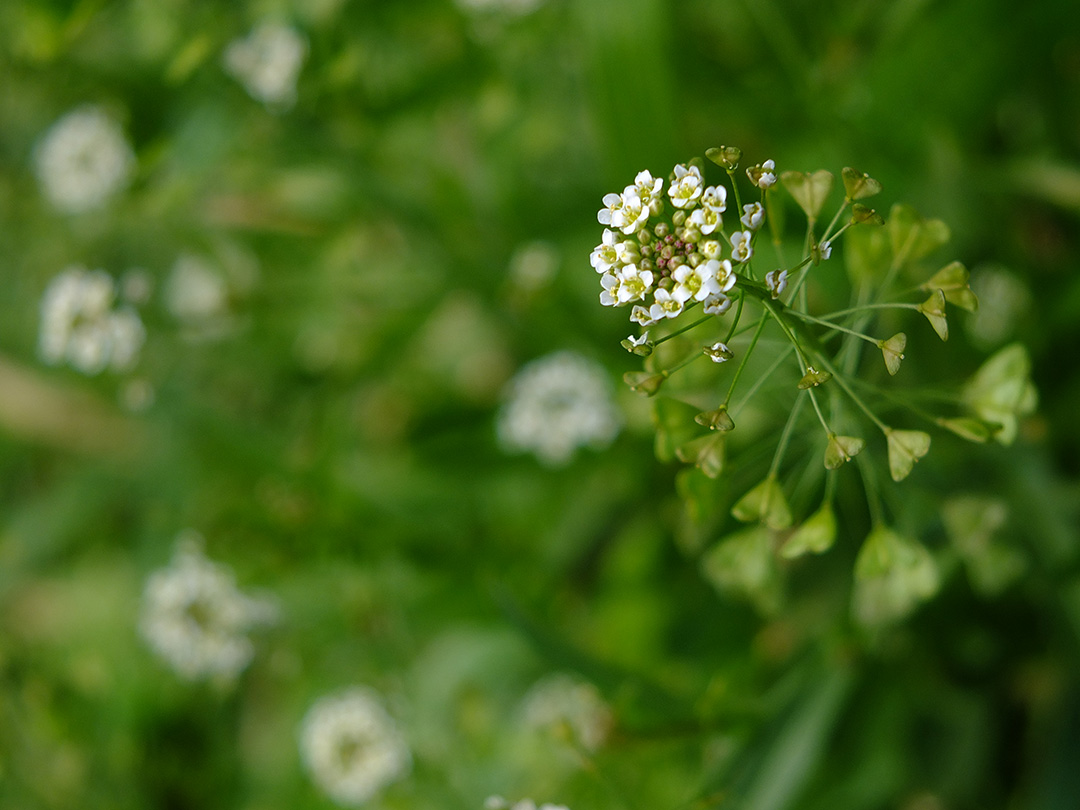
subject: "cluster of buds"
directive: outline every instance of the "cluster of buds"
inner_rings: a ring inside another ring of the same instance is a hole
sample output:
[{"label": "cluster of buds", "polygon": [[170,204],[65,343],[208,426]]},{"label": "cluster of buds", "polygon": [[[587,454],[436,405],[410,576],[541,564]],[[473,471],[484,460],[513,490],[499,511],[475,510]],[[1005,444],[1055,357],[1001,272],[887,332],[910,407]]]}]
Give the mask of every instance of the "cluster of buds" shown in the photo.
[{"label": "cluster of buds", "polygon": [[[818,220],[836,179],[831,172],[779,172],[769,159],[744,171],[756,198],[743,205],[736,170],[743,155],[735,146],[709,150],[705,156],[727,174],[728,184],[707,185],[702,163],[679,164],[665,181],[644,170],[619,194],[607,194],[598,216],[604,235],[589,260],[600,277],[602,305],[631,307],[630,319],[642,328],[622,341],[625,349],[645,358],[644,369],[624,375],[631,388],[650,397],[665,389],[654,408],[658,456],[694,465],[702,480],[720,477],[728,466],[728,448],[743,445],[759,460],[760,440],[732,441],[738,414],[762,387],[789,387],[793,402],[783,426],[772,432],[777,446],[763,479],[730,505],[731,516],[752,526],[718,545],[705,559],[706,574],[719,586],[741,588],[764,605],[772,604],[776,591],[759,575],[774,568],[777,554],[787,558],[826,551],[837,536],[833,505],[838,470],[873,444],[859,429],[860,421],[881,432],[890,477],[899,483],[930,450],[931,434],[907,424],[922,419],[969,441],[1010,441],[1016,434],[1016,419],[1034,408],[1035,396],[1022,347],[988,362],[959,398],[966,413],[939,415],[922,410],[918,397],[887,392],[881,383],[898,374],[909,340],[904,332],[868,334],[872,326],[906,310],[921,313],[942,341],[948,338],[947,304],[972,312],[978,305],[963,265],[956,261],[929,273],[922,261],[949,238],[945,223],[923,219],[908,206],[894,205],[887,219],[860,202],[881,192],[879,181],[850,167],[842,171],[844,199],[824,229]],[[895,545],[897,558],[920,560],[910,571],[859,564],[870,593],[894,593],[896,576],[914,583],[909,596],[879,614],[893,617],[932,593],[935,580],[920,546],[906,542],[885,543],[886,508],[877,475],[869,464],[858,464],[875,539],[863,552]],[[832,281],[812,297],[807,291],[845,233],[845,264],[850,283],[850,304],[836,311],[812,312],[811,303],[828,300],[843,286]],[[806,215],[807,225],[798,261],[788,262],[776,207],[784,205],[781,188]],[[804,485],[823,476],[797,475],[787,457],[791,445],[816,446],[825,467],[819,503]],[[776,263],[757,270],[762,258],[755,241],[768,223]],[[686,384],[668,383],[675,374],[703,357],[725,369],[680,376]],[[864,367],[862,350],[868,342],[880,353],[876,371]],[[715,382],[732,367],[725,394],[716,404]],[[771,355],[744,372],[752,353],[766,345]],[[700,304],[699,317],[683,324],[674,320]],[[794,509],[787,500],[797,481],[804,483]],[[757,378],[738,400],[732,394],[754,374]],[[731,200],[741,216],[724,221]],[[780,341],[762,339],[769,326]]]}]

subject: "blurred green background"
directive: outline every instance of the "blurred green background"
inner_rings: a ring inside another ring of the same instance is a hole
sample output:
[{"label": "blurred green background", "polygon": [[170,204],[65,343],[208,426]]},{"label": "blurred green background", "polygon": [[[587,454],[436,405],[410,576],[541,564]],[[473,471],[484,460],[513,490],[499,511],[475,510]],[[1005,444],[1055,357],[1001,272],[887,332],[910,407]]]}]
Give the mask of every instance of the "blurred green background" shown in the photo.
[{"label": "blurred green background", "polygon": [[[369,802],[380,808],[479,808],[490,793],[589,808],[1071,809],[1080,806],[1080,572],[1080,430],[1075,352],[1080,332],[1080,22],[1073,2],[714,0],[548,0],[544,3],[124,0],[5,0],[0,5],[0,652],[0,805],[6,808],[316,808],[331,804],[305,774],[297,746],[299,723],[316,698],[357,683],[382,693],[413,750],[413,771]],[[987,332],[960,321],[948,345],[919,339],[919,361],[933,378],[962,382],[990,351],[1017,339],[1029,347],[1041,405],[1010,449],[943,438],[897,494],[905,523],[948,562],[942,503],[972,493],[1001,512],[993,540],[1023,562],[1023,575],[988,589],[952,555],[940,595],[905,623],[870,636],[850,626],[851,566],[867,525],[848,526],[829,555],[792,567],[788,604],[768,619],[715,591],[698,570],[700,546],[734,527],[687,513],[676,490],[677,466],[655,461],[648,404],[618,387],[626,428],[608,450],[583,450],[561,468],[500,450],[494,425],[505,384],[526,361],[568,348],[601,362],[613,380],[638,364],[621,349],[625,315],[600,307],[589,252],[599,239],[599,199],[648,167],[656,176],[720,143],[741,146],[748,165],[771,157],[782,170],[857,167],[884,183],[880,209],[902,200],[952,226],[950,252],[987,285],[1007,279],[999,320]],[[168,562],[181,530],[201,532],[207,557],[230,567],[242,589],[272,596],[280,619],[254,636],[254,659],[234,684],[186,682],[152,654],[137,630],[144,582]],[[42,362],[38,347],[42,297],[51,279],[73,264],[142,283],[145,344],[132,371],[91,375]],[[63,115],[91,103],[120,124],[137,160],[129,185],[92,210],[68,213],[48,202],[35,168],[43,137]],[[592,754],[526,727],[520,705],[532,684],[557,671],[594,682],[614,716],[606,742]],[[225,65],[225,50],[266,19],[290,25],[307,43],[293,103],[257,100]],[[217,305],[193,317],[168,300],[179,260],[197,262]]]}]

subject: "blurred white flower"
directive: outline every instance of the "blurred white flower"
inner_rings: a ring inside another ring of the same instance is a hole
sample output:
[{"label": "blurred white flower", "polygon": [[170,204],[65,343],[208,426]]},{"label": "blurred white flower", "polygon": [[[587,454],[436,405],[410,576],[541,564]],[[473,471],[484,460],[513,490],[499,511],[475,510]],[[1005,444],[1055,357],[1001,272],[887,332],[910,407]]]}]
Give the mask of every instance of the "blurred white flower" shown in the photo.
[{"label": "blurred white flower", "polygon": [[230,569],[206,559],[199,547],[201,538],[194,532],[182,534],[170,565],[152,574],[148,579],[144,590],[140,630],[148,645],[182,677],[192,680],[214,677],[231,680],[247,667],[255,653],[246,633],[254,627],[273,622],[276,610],[268,601],[247,596],[238,589]]},{"label": "blurred white flower", "polygon": [[165,285],[164,293],[166,306],[172,315],[189,326],[202,326],[225,315],[228,293],[225,279],[203,259],[193,255],[183,254],[175,262]]},{"label": "blurred white flower", "polygon": [[603,744],[612,727],[612,714],[596,687],[569,674],[559,673],[542,678],[528,691],[523,701],[523,714],[526,727],[541,730],[571,739],[587,751],[595,751]]},{"label": "blurred white flower", "polygon": [[456,0],[458,6],[466,12],[474,13],[499,12],[514,15],[524,15],[533,11],[542,4],[544,0]]},{"label": "blurred white flower", "polygon": [[[509,265],[509,283],[514,289],[524,292],[533,292],[549,286],[557,274],[560,258],[558,250],[552,243],[544,241],[534,241],[518,247],[511,257]],[[612,245],[611,252],[614,259],[614,249]],[[593,258],[594,263],[600,260]]]},{"label": "blurred white flower", "polygon": [[538,807],[532,799],[527,798],[519,800],[512,804],[501,796],[496,795],[487,797],[484,803],[485,810],[569,810],[566,806],[549,803],[542,804]]},{"label": "blurred white flower", "polygon": [[354,687],[340,693],[321,698],[309,709],[302,722],[300,733],[300,747],[303,760],[313,780],[333,801],[345,806],[360,806],[389,784],[405,776],[411,768],[411,753],[395,722],[385,710],[375,692],[365,687]]},{"label": "blurred white flower", "polygon": [[246,37],[232,41],[227,47],[224,54],[224,64],[226,71],[242,84],[253,98],[269,106],[288,107],[295,103],[297,79],[307,54],[308,45],[303,35],[290,26],[272,22],[263,22],[254,28]]},{"label": "blurred white flower", "polygon": [[40,140],[34,152],[36,174],[45,196],[55,208],[66,213],[79,213],[100,207],[129,184],[136,163],[134,154],[119,125],[100,107],[89,105],[73,110],[57,121]]},{"label": "blurred white flower", "polygon": [[39,354],[45,362],[52,365],[67,363],[84,374],[94,375],[108,368],[122,372],[134,367],[145,338],[145,332],[141,319],[134,309],[127,306],[114,307],[117,286],[111,276],[101,270],[90,271],[81,266],[71,266],[54,278],[44,292],[40,307]]},{"label": "blurred white flower", "polygon": [[582,356],[567,350],[542,357],[524,366],[511,381],[506,390],[504,403],[497,420],[497,433],[501,444],[507,452],[531,452],[544,464],[555,466],[566,464],[580,446],[603,447],[609,445],[621,429],[622,419],[613,401],[610,383],[603,368]]}]

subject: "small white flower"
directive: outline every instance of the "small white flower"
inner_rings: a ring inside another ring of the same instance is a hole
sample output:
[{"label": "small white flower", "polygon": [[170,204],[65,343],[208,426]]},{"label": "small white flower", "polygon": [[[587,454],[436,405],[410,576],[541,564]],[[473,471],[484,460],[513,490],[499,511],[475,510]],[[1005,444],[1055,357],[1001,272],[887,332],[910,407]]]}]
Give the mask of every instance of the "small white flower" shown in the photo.
[{"label": "small white flower", "polygon": [[627,187],[627,190],[634,190],[644,205],[649,206],[655,200],[660,198],[663,182],[662,178],[654,178],[648,170],[645,170],[636,174],[634,186]]},{"label": "small white flower", "polygon": [[608,226],[618,227],[615,219],[621,210],[623,203],[623,197],[615,193],[608,193],[601,199],[605,207],[600,210],[597,215],[598,223]]},{"label": "small white flower", "polygon": [[224,279],[203,258],[183,253],[175,262],[164,287],[165,306],[174,317],[188,325],[196,325],[219,318],[225,314],[228,292]]},{"label": "small white flower", "polygon": [[747,168],[747,175],[753,184],[763,190],[770,188],[776,181],[775,166],[774,161],[770,159],[765,161],[761,164]]},{"label": "small white flower", "polygon": [[612,214],[612,225],[619,228],[625,234],[631,234],[644,226],[648,219],[650,212],[648,206],[644,204],[632,187],[628,187],[621,196],[622,204],[618,211]]},{"label": "small white flower", "polygon": [[722,253],[722,247],[721,242],[714,240],[705,240],[700,243],[698,247],[699,252],[708,259],[719,259]]},{"label": "small white flower", "polygon": [[702,195],[703,189],[703,180],[698,167],[692,165],[688,168],[682,164],[674,166],[674,174],[675,178],[668,190],[668,194],[674,206],[681,209],[692,207]]},{"label": "small white flower", "polygon": [[271,22],[264,22],[255,27],[245,38],[234,40],[227,47],[224,54],[224,64],[226,71],[241,83],[253,98],[269,106],[288,107],[295,103],[297,79],[307,54],[307,41],[298,31],[289,26]]},{"label": "small white flower", "polygon": [[320,698],[310,708],[303,719],[300,732],[300,751],[306,767],[316,785],[339,805],[354,807],[363,805],[392,783],[404,777],[411,770],[412,759],[410,750],[393,718],[386,712],[377,693],[366,687],[354,687],[339,693]]},{"label": "small white flower", "polygon": [[601,276],[601,282],[602,290],[600,294],[600,301],[603,306],[619,306],[619,295],[621,283],[620,278],[610,271]]},{"label": "small white flower", "polygon": [[653,320],[658,321],[664,318],[673,318],[681,314],[684,308],[684,303],[666,290],[662,288],[656,290],[654,297],[654,302],[650,308],[650,316]]},{"label": "small white flower", "polygon": [[734,354],[726,344],[718,341],[711,346],[704,348],[703,351],[714,363],[722,363],[732,358]]},{"label": "small white flower", "polygon": [[616,246],[616,252],[617,260],[619,265],[637,264],[641,259],[639,246],[635,241],[629,240],[620,241]]},{"label": "small white flower", "polygon": [[726,294],[721,293],[707,297],[703,305],[703,309],[706,314],[721,316],[725,314],[730,308],[732,304],[732,300]]},{"label": "small white flower", "polygon": [[704,191],[701,198],[701,205],[719,214],[726,210],[726,203],[727,191],[726,186],[708,186]]},{"label": "small white flower", "polygon": [[67,114],[54,124],[37,145],[34,156],[36,173],[45,196],[54,207],[65,213],[79,213],[100,207],[128,185],[136,165],[135,156],[120,127],[103,109],[95,106],[83,106]]},{"label": "small white flower", "polygon": [[603,234],[602,243],[595,248],[590,257],[591,266],[599,273],[606,273],[620,263],[615,242],[615,232],[605,227]]},{"label": "small white flower", "polygon": [[635,265],[625,265],[618,270],[617,276],[620,283],[618,289],[617,300],[620,305],[644,299],[647,293],[651,290],[653,282],[653,273],[648,270],[643,270]]},{"label": "small white flower", "polygon": [[500,796],[489,796],[484,803],[485,810],[570,810],[566,806],[549,803],[540,804],[539,809],[533,799],[525,798],[511,804],[507,800]]},{"label": "small white flower", "polygon": [[744,213],[740,220],[743,225],[752,231],[758,230],[764,222],[765,213],[764,208],[760,202],[755,202],[743,206]]},{"label": "small white flower", "polygon": [[732,247],[732,260],[738,263],[746,262],[751,258],[753,251],[751,245],[753,235],[751,231],[737,231],[731,235],[730,240]]},{"label": "small white flower", "polygon": [[604,742],[610,732],[613,721],[612,714],[596,687],[571,675],[559,673],[544,678],[532,686],[523,700],[524,723],[527,727],[561,735],[568,731],[573,735],[574,741],[587,751],[596,751]]},{"label": "small white flower", "polygon": [[237,588],[232,573],[226,568],[207,559],[199,549],[201,539],[192,531],[181,535],[172,561],[168,567],[151,574],[144,589],[140,631],[152,650],[169,664],[180,676],[192,680],[215,677],[233,680],[250,662],[255,651],[246,633],[253,627],[273,621],[275,611],[268,602],[247,597]]},{"label": "small white flower", "polygon": [[720,262],[713,261],[701,263],[697,268],[687,265],[681,265],[673,272],[672,277],[676,283],[672,291],[672,296],[684,304],[687,300],[704,301],[708,296],[717,294],[721,292],[717,271]]},{"label": "small white flower", "polygon": [[737,280],[737,276],[733,271],[730,260],[718,260],[712,259],[703,264],[706,273],[717,280],[718,292],[725,293],[729,291],[735,284]]},{"label": "small white flower", "polygon": [[634,305],[631,312],[630,320],[644,327],[650,327],[656,324],[658,321],[652,317],[648,308],[640,305]]},{"label": "small white flower", "polygon": [[618,434],[622,425],[621,416],[615,406],[609,381],[604,368],[574,352],[559,352],[535,360],[523,367],[508,384],[497,420],[497,433],[502,448],[511,453],[530,452],[549,467],[567,464],[579,447],[605,448]]},{"label": "small white flower", "polygon": [[702,235],[707,235],[722,227],[722,218],[719,212],[715,209],[704,206],[693,211],[687,221],[689,224],[697,226]]},{"label": "small white flower", "polygon": [[120,372],[126,371],[135,365],[145,338],[145,329],[135,309],[125,306],[114,308],[116,285],[111,276],[101,270],[90,271],[80,266],[71,266],[54,278],[43,294],[40,310],[39,351],[43,360],[50,365],[66,363],[84,374],[95,375],[108,368]]},{"label": "small white flower", "polygon": [[830,241],[825,241],[819,244],[819,251],[821,261],[827,260],[831,257],[832,247]]},{"label": "small white flower", "polygon": [[644,331],[641,336],[636,338],[632,335],[629,335],[626,340],[633,346],[637,347],[645,345],[648,341],[648,331]]},{"label": "small white flower", "polygon": [[787,286],[788,280],[788,270],[773,270],[766,274],[765,281],[766,285],[770,292],[773,299],[777,298],[783,293]]}]

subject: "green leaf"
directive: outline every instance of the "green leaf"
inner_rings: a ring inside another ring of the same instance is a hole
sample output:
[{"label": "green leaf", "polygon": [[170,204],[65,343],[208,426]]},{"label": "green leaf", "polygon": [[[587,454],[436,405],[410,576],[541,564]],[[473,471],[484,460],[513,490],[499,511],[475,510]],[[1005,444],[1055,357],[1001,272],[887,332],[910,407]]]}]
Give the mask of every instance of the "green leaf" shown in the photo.
[{"label": "green leaf", "polygon": [[847,198],[852,201],[876,195],[882,191],[881,183],[872,178],[868,174],[860,172],[850,167],[845,167],[842,171],[842,178],[845,188]]},{"label": "green leaf", "polygon": [[833,184],[833,175],[824,169],[811,173],[789,171],[783,172],[780,178],[785,187],[810,219],[816,220]]},{"label": "green leaf", "polygon": [[908,476],[913,468],[914,464],[928,452],[931,441],[930,435],[922,431],[900,430],[886,428],[885,433],[887,439],[889,466],[893,480],[899,482]]},{"label": "green leaf", "polygon": [[835,541],[837,529],[836,518],[830,502],[824,502],[821,507],[795,530],[781,548],[780,552],[781,556],[788,559],[795,558],[807,553],[821,553],[831,548]]},{"label": "green leaf", "polygon": [[744,522],[760,521],[770,528],[778,530],[788,528],[792,522],[792,516],[781,486],[775,476],[768,476],[732,506],[732,515],[737,519]]},{"label": "green leaf", "polygon": [[948,226],[940,220],[925,220],[909,205],[898,203],[892,207],[888,220],[888,229],[894,260],[902,264],[917,260],[945,244],[951,236]]}]

